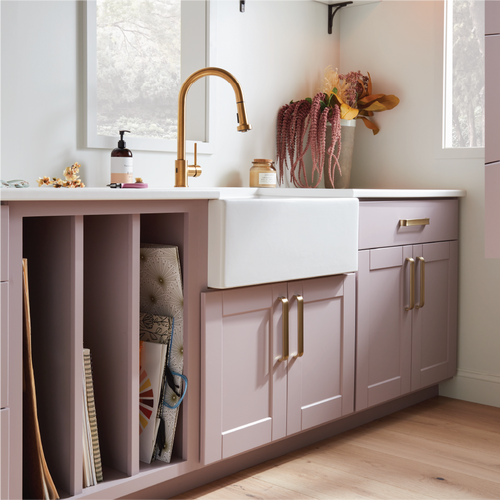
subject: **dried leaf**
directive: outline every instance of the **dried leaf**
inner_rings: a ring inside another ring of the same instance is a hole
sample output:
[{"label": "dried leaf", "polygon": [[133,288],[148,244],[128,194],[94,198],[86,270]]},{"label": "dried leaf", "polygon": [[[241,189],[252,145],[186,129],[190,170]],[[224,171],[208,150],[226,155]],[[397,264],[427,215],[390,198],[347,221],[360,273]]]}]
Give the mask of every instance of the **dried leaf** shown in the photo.
[{"label": "dried leaf", "polygon": [[378,134],[379,130],[379,128],[372,122],[366,118],[362,116],[358,116],[358,119],[362,119],[366,127],[372,130],[374,135]]}]

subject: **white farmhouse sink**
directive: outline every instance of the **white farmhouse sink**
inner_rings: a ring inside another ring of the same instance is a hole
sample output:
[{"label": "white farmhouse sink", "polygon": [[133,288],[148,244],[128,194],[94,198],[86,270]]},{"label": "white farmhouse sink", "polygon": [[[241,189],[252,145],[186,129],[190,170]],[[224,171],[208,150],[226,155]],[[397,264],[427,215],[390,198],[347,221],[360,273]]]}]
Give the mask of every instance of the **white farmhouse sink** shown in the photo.
[{"label": "white farmhouse sink", "polygon": [[358,233],[358,218],[359,202],[357,198],[308,198],[260,196],[234,197],[228,192],[228,197],[209,201],[208,284],[211,288],[227,288],[345,273],[357,270]]}]

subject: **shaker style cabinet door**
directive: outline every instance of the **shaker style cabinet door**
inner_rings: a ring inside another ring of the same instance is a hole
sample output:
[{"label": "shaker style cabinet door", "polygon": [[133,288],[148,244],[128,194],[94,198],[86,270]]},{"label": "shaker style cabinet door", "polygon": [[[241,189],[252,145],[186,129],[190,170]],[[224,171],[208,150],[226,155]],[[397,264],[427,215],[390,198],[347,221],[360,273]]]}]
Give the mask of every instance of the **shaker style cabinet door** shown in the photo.
[{"label": "shaker style cabinet door", "polygon": [[[281,430],[279,437],[283,437],[286,426],[285,416],[286,386],[286,364],[278,360],[282,353],[281,337],[273,331],[273,323],[280,332],[282,328],[282,317],[274,319],[275,315],[282,315],[279,301],[273,301],[273,286],[276,295],[286,297],[287,293],[286,284],[249,287],[202,294],[202,398],[201,459],[204,465],[271,442],[273,438],[273,419],[281,420],[278,425]],[[282,399],[282,406],[275,415],[272,397]],[[275,388],[273,384],[273,376],[278,381]],[[280,352],[274,352],[275,346]]]},{"label": "shaker style cabinet door", "polygon": [[415,307],[413,311],[412,346],[412,379],[411,390],[417,390],[438,383],[456,374],[457,341],[457,325],[458,303],[457,294],[458,256],[458,241],[452,241],[413,246],[413,255],[417,263],[416,274],[416,290]]},{"label": "shaker style cabinet door", "polygon": [[288,283],[290,338],[290,356],[288,362],[287,436],[339,418],[354,411],[355,289],[355,274],[349,274]]},{"label": "shaker style cabinet door", "polygon": [[201,353],[202,395],[201,462],[207,464],[259,447],[290,435],[333,420],[352,412],[354,408],[355,290],[355,274],[350,274],[292,282],[202,293],[202,346]]},{"label": "shaker style cabinet door", "polygon": [[412,253],[412,246],[397,246],[358,252],[358,294],[357,327],[356,390],[356,412],[410,392],[411,382],[411,314],[407,310],[410,306],[410,277]]}]

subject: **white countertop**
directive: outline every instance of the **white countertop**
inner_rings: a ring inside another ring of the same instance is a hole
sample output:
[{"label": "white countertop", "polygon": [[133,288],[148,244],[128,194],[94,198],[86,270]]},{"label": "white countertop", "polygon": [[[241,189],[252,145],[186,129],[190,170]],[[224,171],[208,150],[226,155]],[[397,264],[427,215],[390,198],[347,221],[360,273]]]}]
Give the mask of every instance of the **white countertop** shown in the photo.
[{"label": "white countertop", "polygon": [[77,200],[82,201],[111,200],[175,200],[198,199],[219,199],[239,197],[284,197],[291,198],[295,197],[334,198],[382,199],[393,198],[428,198],[463,197],[467,194],[465,190],[409,189],[331,189],[257,188],[163,188],[130,189],[94,188],[57,188],[45,187],[15,188],[0,189],[0,198],[1,202],[16,201],[66,201]]}]

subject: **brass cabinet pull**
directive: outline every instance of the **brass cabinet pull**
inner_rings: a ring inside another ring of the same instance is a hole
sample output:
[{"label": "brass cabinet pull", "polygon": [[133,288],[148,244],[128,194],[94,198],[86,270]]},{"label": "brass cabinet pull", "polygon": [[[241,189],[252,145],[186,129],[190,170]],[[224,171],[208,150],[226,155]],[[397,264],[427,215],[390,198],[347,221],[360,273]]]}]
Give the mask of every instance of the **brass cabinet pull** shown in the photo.
[{"label": "brass cabinet pull", "polygon": [[415,275],[415,262],[413,258],[408,257],[407,256],[406,261],[408,261],[410,265],[410,285],[409,283],[410,291],[410,303],[409,307],[404,308],[407,311],[412,310],[415,306],[415,295],[414,291]]},{"label": "brass cabinet pull", "polygon": [[422,257],[417,257],[418,262],[419,260],[420,272],[420,299],[419,303],[414,307],[418,308],[416,309],[424,307],[425,303],[425,259]]},{"label": "brass cabinet pull", "polygon": [[297,319],[298,341],[298,351],[295,357],[299,357],[303,356],[304,352],[304,303],[303,297],[299,295],[295,295],[297,302]]},{"label": "brass cabinet pull", "polygon": [[416,226],[420,226],[429,225],[430,223],[430,219],[428,218],[424,218],[420,219],[401,219],[399,222],[400,227]]},{"label": "brass cabinet pull", "polygon": [[279,297],[279,299],[282,303],[282,321],[283,329],[282,333],[283,353],[282,358],[278,361],[284,361],[288,359],[289,355],[289,331],[288,314],[289,300],[285,297]]}]

